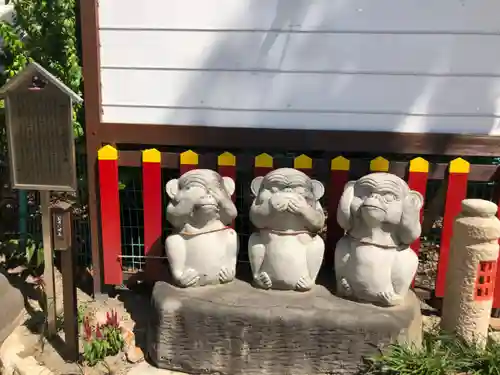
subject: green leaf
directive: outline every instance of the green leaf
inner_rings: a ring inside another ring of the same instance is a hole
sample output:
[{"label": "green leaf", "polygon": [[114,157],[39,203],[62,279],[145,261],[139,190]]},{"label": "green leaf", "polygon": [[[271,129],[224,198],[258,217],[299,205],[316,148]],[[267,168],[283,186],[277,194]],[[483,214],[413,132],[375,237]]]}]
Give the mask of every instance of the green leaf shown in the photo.
[{"label": "green leaf", "polygon": [[43,246],[40,246],[37,251],[37,256],[36,267],[39,268],[43,263],[44,265],[44,250]]}]

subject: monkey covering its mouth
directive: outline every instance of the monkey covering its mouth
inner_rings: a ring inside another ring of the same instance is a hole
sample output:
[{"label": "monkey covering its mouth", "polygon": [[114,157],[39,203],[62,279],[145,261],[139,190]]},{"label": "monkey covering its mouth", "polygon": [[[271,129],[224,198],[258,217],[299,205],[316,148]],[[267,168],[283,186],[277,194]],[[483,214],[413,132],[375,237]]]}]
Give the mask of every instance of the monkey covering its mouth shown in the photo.
[{"label": "monkey covering its mouth", "polygon": [[319,201],[324,193],[324,187],[319,181],[313,180],[302,172],[291,168],[281,168],[270,172],[264,177],[257,177],[252,181],[251,190],[255,198],[250,210],[250,220],[259,231],[252,234],[249,240],[249,255],[255,286],[266,289],[284,289],[302,291],[307,291],[313,287],[323,259],[324,247],[323,239],[316,234],[324,225],[325,217]]}]

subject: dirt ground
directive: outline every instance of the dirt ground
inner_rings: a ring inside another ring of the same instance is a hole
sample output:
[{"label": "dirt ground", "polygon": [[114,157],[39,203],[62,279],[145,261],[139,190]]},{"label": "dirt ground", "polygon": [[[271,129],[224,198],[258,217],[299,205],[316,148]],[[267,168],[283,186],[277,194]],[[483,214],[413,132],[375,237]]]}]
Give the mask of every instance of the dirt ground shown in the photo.
[{"label": "dirt ground", "polygon": [[[58,315],[58,335],[52,339],[42,339],[42,329],[44,321],[44,315],[38,302],[40,295],[32,285],[14,277],[12,282],[21,289],[25,297],[26,315],[25,325],[33,337],[26,337],[25,341],[36,344],[26,345],[29,349],[19,355],[23,357],[33,356],[39,364],[48,367],[55,375],[71,375],[75,374],[94,375],[108,374],[119,375],[124,375],[134,366],[126,360],[124,353],[113,357],[107,358],[105,362],[93,367],[66,362],[64,351],[64,333],[62,329],[63,310],[62,297],[62,278],[59,272],[56,272],[56,303]],[[90,295],[79,288],[77,292],[79,309],[82,309],[92,322],[100,321],[107,311],[115,310],[118,314],[119,320],[127,328],[134,332],[136,343],[145,353],[146,328],[149,306],[149,290],[140,287],[133,290],[126,290],[118,291],[114,297],[100,300],[93,300]],[[80,340],[81,352],[83,347],[83,341]]]},{"label": "dirt ground", "polygon": [[[20,276],[12,281],[21,289],[26,299],[25,304],[27,308],[25,324],[32,333],[31,342],[36,341],[36,345],[29,345],[30,349],[21,354],[22,357],[33,356],[40,364],[45,366],[57,375],[70,375],[74,374],[97,375],[105,374],[124,375],[135,365],[128,362],[123,354],[119,354],[92,368],[84,365],[66,362],[64,358],[64,334],[61,329],[57,336],[49,341],[41,338],[43,336],[41,330],[44,320],[44,315],[38,302],[40,295],[31,284],[24,282]],[[149,299],[150,291],[146,286],[140,285],[130,290],[123,290],[117,291],[115,296],[106,299],[94,300],[84,290],[88,289],[84,282],[78,290],[78,307],[82,309],[92,322],[97,321],[109,311],[115,310],[124,326],[133,331],[135,335],[136,344],[146,354],[146,332],[149,315]],[[416,286],[422,290],[432,290],[437,266],[437,246],[422,246],[421,260],[416,279]],[[427,331],[439,324],[438,310],[422,301],[422,310],[424,317],[424,326]],[[56,302],[58,312],[62,320],[62,278],[60,273],[56,272]]]}]

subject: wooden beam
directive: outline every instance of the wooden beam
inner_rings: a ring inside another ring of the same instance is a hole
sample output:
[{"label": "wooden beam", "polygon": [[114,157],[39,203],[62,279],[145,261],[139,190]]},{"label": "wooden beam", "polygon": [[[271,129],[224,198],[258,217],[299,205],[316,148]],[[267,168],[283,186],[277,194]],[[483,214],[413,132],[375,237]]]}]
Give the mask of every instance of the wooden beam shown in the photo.
[{"label": "wooden beam", "polygon": [[415,133],[309,130],[285,129],[220,127],[131,124],[101,123],[99,128],[100,140],[105,143],[128,144],[138,144],[158,146],[211,147],[225,149],[229,146],[242,149],[277,150],[323,151],[328,152],[356,152],[380,154],[409,154],[417,156],[426,155],[477,156],[497,156],[500,143],[500,137],[491,136],[451,134]]}]

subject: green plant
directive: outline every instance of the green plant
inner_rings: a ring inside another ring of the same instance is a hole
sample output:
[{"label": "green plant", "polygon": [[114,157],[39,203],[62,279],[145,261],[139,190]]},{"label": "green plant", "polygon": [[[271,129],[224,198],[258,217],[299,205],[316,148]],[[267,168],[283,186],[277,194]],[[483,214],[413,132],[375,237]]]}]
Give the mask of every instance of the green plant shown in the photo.
[{"label": "green plant", "polygon": [[480,349],[476,345],[467,343],[458,338],[437,332],[424,334],[423,344],[419,349],[402,345],[392,345],[379,355],[367,359],[361,374],[382,375],[450,375],[460,374],[475,375],[500,375],[500,344],[494,341],[489,341],[485,349]]},{"label": "green plant", "polygon": [[78,306],[77,311],[77,317],[78,325],[80,326],[83,324],[85,316],[85,312],[87,307],[85,304],[82,304]]},{"label": "green plant", "polygon": [[97,324],[94,329],[90,323],[88,317],[85,317],[83,322],[84,334],[84,348],[83,357],[85,362],[90,366],[94,366],[98,363],[104,360],[105,357],[118,354],[124,348],[124,341],[121,332],[116,311],[113,310],[107,313],[107,321],[103,324]]},{"label": "green plant", "polygon": [[20,273],[26,271],[32,275],[38,275],[43,272],[44,256],[44,252],[42,244],[38,241],[28,239],[23,247],[18,239],[11,239],[0,244],[0,253],[5,256],[6,267],[10,269],[17,267],[12,271],[8,271],[11,273]]},{"label": "green plant", "polygon": [[[77,37],[77,22],[78,2],[74,0],[12,0],[15,16],[12,24],[5,21],[0,22],[0,36],[3,41],[2,52],[0,56],[0,62],[4,67],[3,75],[0,80],[0,85],[2,85],[21,70],[31,61],[36,61],[46,68],[79,95],[82,79],[79,55],[79,47]],[[73,115],[75,136],[79,137],[84,133],[81,124],[83,115],[81,106],[76,106]]]}]

